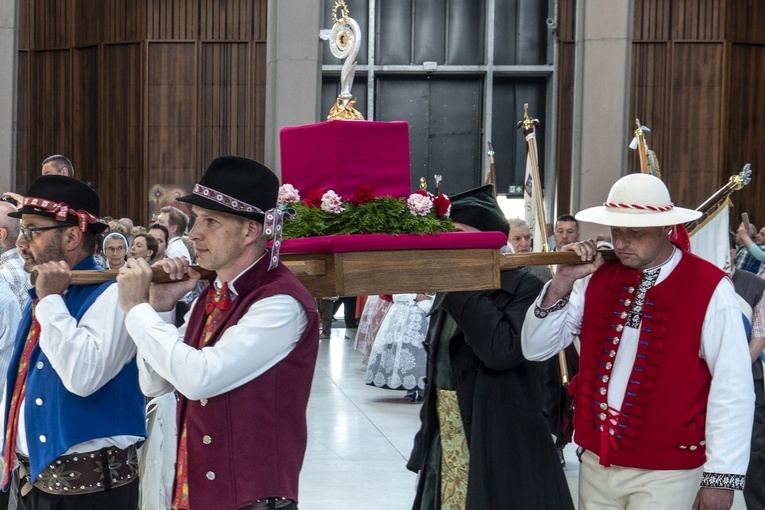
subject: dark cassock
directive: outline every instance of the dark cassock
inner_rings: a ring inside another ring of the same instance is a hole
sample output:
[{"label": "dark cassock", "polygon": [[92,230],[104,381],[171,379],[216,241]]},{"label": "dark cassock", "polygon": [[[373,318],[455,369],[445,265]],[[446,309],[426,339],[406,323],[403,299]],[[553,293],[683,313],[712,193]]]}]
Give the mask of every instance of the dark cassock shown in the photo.
[{"label": "dark cassock", "polygon": [[[441,293],[436,296],[432,310],[427,344],[428,352],[427,384],[421,415],[421,424],[407,468],[419,474],[413,510],[505,510],[509,508],[565,510],[574,508],[566,480],[543,408],[543,364],[525,360],[521,351],[520,337],[524,316],[544,285],[540,279],[523,268],[501,273],[501,288],[496,290]],[[452,197],[452,217],[458,230],[508,231],[507,223],[491,192],[491,186],[484,186]]]}]

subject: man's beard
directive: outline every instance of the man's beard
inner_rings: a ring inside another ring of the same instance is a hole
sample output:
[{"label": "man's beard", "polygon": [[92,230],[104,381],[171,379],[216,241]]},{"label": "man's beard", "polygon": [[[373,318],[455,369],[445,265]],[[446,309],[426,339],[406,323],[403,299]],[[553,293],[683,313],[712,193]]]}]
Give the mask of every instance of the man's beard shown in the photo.
[{"label": "man's beard", "polygon": [[63,251],[61,247],[61,235],[57,235],[55,239],[45,246],[44,250],[35,257],[29,249],[19,248],[19,254],[24,258],[24,270],[30,274],[35,266],[47,262],[64,260]]}]

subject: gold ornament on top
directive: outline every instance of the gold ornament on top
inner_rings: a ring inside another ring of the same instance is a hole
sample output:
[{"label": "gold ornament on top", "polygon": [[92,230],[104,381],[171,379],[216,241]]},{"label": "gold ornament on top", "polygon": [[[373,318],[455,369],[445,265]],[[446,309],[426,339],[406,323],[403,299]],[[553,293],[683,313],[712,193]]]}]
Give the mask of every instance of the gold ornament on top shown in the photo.
[{"label": "gold ornament on top", "polygon": [[352,86],[356,68],[356,59],[361,43],[361,33],[358,23],[350,17],[348,8],[344,0],[337,0],[333,8],[332,15],[334,23],[330,33],[330,49],[333,55],[340,59],[345,59],[341,73],[341,92],[329,113],[327,120],[364,120],[363,115],[355,109],[356,100],[351,93]]},{"label": "gold ornament on top", "polygon": [[[342,24],[346,23],[349,17],[349,11],[347,6],[344,0],[340,0],[335,3],[333,10],[333,20],[335,24]],[[338,9],[341,9],[342,16],[340,17],[337,16]]]}]

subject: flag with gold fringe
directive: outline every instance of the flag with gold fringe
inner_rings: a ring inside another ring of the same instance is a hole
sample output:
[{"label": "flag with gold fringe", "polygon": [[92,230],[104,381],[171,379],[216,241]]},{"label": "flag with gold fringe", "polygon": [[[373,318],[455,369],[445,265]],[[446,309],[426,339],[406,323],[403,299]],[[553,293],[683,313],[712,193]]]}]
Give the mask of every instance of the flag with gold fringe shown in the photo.
[{"label": "flag with gold fringe", "polygon": [[726,272],[730,270],[731,264],[729,246],[730,219],[729,214],[731,203],[729,198],[719,204],[699,223],[689,232],[691,248],[692,253],[705,259]]}]

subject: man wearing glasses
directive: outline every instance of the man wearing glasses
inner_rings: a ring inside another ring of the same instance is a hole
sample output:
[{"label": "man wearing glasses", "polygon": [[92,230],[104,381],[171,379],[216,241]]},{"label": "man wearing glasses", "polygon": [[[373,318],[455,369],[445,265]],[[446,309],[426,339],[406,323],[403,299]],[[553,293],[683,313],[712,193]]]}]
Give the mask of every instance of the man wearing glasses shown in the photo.
[{"label": "man wearing glasses", "polygon": [[[70,270],[99,269],[93,257],[97,234],[107,227],[99,221],[99,196],[81,181],[58,175],[39,177],[30,187],[21,208],[10,216],[22,219],[17,247],[24,260],[25,271],[37,273],[36,286],[30,291],[33,301],[22,316],[9,369],[3,402],[4,422],[2,487],[19,492],[19,509],[137,509],[138,497],[136,443],[146,438],[144,400],[138,385],[135,348],[124,327],[124,314],[119,307],[116,285],[70,285]],[[11,484],[11,472],[17,468],[17,475]]]}]

